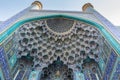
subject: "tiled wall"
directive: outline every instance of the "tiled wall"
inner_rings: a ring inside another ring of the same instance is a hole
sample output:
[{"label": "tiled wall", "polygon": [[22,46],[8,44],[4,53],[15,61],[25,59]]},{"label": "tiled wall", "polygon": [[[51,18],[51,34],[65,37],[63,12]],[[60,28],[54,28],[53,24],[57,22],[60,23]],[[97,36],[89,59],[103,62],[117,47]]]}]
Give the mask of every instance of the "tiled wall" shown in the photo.
[{"label": "tiled wall", "polygon": [[103,80],[110,80],[111,75],[113,71],[113,69],[115,66],[114,67],[117,57],[116,53],[112,50],[111,55],[110,53],[109,60],[107,62],[106,68],[104,74]]},{"label": "tiled wall", "polygon": [[14,40],[14,34],[11,36],[0,45],[0,57],[1,61],[0,59],[1,63],[0,61],[1,65],[1,69],[2,68],[5,79],[6,80],[12,80],[11,76],[13,76],[12,73],[13,75],[12,71],[14,70],[14,66],[15,66],[17,60],[16,51],[15,49],[16,45],[14,42],[15,38]]},{"label": "tiled wall", "polygon": [[110,58],[108,57],[110,54],[112,49],[105,39],[104,40],[102,47],[103,48],[100,55],[101,57],[99,59],[99,64],[98,62],[99,66],[99,67],[101,71],[100,71],[102,74],[103,75],[105,71],[105,66],[106,68],[107,60]]},{"label": "tiled wall", "polygon": [[[0,44],[0,62],[1,66],[0,67],[1,67],[0,74],[1,72],[0,76],[0,78],[3,71],[5,79],[6,80],[13,80],[10,78],[11,74],[11,70],[14,69],[14,65],[15,65],[17,60],[16,53],[17,51],[15,50],[16,46],[15,42],[14,44],[15,38],[14,40],[14,35],[11,36],[13,37],[10,37],[5,41],[4,42],[1,46]],[[107,60],[105,56],[104,58],[104,54],[103,57],[101,57],[101,60],[100,65],[102,62],[103,66],[101,66],[101,70],[105,68],[105,73],[103,72],[104,73],[104,77],[103,80],[109,80],[111,74],[114,66],[114,64],[116,60],[117,56],[115,52],[113,50],[110,55],[109,57],[109,54],[105,55],[107,56]],[[120,62],[119,62],[116,68],[116,71],[114,75],[113,80],[119,80],[119,78],[120,74],[118,73],[120,73],[119,68],[120,70],[119,66],[120,68]],[[109,53],[105,50],[105,52],[103,52],[103,54]],[[107,49],[105,46],[104,49]],[[118,75],[115,75],[117,73]]]},{"label": "tiled wall", "polygon": [[0,65],[0,80],[5,80],[3,76],[2,70]]},{"label": "tiled wall", "polygon": [[115,69],[115,72],[114,72],[112,80],[120,80],[120,57],[119,60],[117,63],[117,65]]},{"label": "tiled wall", "polygon": [[10,73],[10,71],[7,59],[6,58],[5,51],[4,53],[4,48],[0,46],[0,60],[1,66],[5,79],[6,80],[11,80]]}]

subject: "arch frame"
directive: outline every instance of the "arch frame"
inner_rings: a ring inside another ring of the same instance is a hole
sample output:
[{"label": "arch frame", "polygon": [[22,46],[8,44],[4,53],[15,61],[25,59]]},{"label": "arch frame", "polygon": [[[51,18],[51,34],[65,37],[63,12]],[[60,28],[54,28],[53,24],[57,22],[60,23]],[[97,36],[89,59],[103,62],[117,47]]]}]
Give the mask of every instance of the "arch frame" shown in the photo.
[{"label": "arch frame", "polygon": [[93,26],[97,28],[105,39],[108,41],[106,42],[110,42],[109,43],[113,49],[114,49],[118,56],[120,55],[120,45],[118,41],[114,38],[113,37],[110,32],[107,31],[104,27],[105,26],[103,26],[98,23],[94,22],[94,21],[82,18],[78,17],[80,18],[76,17],[67,15],[59,14],[58,15],[54,15],[44,16],[39,16],[35,17],[22,20],[19,21],[14,24],[2,33],[0,35],[0,43],[1,45],[4,41],[4,39],[5,41],[7,37],[8,37],[22,25],[28,22],[34,21],[37,20],[47,19],[52,18],[64,18],[73,19],[74,20],[83,22]]}]

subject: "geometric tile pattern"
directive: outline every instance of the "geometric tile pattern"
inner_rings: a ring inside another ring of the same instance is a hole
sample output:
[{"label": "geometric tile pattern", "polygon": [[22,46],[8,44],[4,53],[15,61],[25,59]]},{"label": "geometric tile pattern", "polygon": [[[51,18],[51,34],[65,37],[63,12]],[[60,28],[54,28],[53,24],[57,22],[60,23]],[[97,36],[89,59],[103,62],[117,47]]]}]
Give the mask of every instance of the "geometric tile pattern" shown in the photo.
[{"label": "geometric tile pattern", "polygon": [[112,51],[109,57],[109,59],[107,63],[106,69],[104,75],[103,80],[109,80],[110,78],[110,76],[113,70],[115,62],[116,62],[117,56],[115,52],[113,51]]},{"label": "geometric tile pattern", "polygon": [[113,76],[112,80],[120,80],[120,60],[117,64],[115,71],[115,74],[114,72]]},{"label": "geometric tile pattern", "polygon": [[[66,64],[74,64],[77,62],[82,63],[83,60],[88,56],[93,59],[98,60],[98,57],[101,45],[100,43],[102,42],[101,36],[99,32],[95,27],[82,22],[66,19],[64,19],[64,23],[62,25],[61,21],[57,18],[58,19],[52,20],[60,23],[58,24],[60,25],[54,24],[53,25],[49,23],[48,24],[49,20],[41,20],[33,21],[23,24],[20,28],[17,33],[18,35],[19,48],[18,49],[19,52],[18,55],[19,58],[23,56],[27,56],[29,53],[34,59],[34,64],[36,65],[40,63],[40,62],[47,63],[51,63],[55,60],[56,60],[58,56],[59,56],[62,61]],[[62,26],[62,28],[57,28],[53,26],[61,27]],[[65,31],[62,31],[63,28],[64,29],[65,27]],[[72,27],[67,27],[67,26],[71,26]],[[65,23],[66,20],[66,25]],[[57,29],[62,29],[60,30]],[[52,22],[54,23],[56,22]],[[49,26],[50,24],[50,28]],[[59,21],[56,21],[57,20]]]},{"label": "geometric tile pattern", "polygon": [[0,48],[0,63],[3,71],[4,77],[5,75],[5,80],[11,80],[10,76],[10,72],[7,60],[6,59],[5,53],[3,48],[1,46]]}]

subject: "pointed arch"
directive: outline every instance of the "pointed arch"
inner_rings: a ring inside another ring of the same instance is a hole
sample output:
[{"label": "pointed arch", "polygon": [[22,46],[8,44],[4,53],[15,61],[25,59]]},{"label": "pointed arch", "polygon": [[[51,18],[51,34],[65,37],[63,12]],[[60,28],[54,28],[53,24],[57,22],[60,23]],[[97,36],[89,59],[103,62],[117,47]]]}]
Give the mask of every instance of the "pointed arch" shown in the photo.
[{"label": "pointed arch", "polygon": [[5,31],[4,32],[0,34],[0,44],[11,34],[18,28],[23,24],[27,22],[30,22],[31,21],[44,19],[53,18],[54,18],[60,17],[63,18],[61,17],[71,19],[83,22],[91,25],[96,27],[107,41],[108,41],[112,48],[114,48],[114,49],[118,54],[119,56],[120,52],[120,45],[116,39],[114,38],[113,37],[103,26],[93,21],[87,19],[75,17],[73,16],[64,15],[60,14],[61,15],[54,15],[44,16],[40,16],[32,18],[25,19],[17,22]]}]

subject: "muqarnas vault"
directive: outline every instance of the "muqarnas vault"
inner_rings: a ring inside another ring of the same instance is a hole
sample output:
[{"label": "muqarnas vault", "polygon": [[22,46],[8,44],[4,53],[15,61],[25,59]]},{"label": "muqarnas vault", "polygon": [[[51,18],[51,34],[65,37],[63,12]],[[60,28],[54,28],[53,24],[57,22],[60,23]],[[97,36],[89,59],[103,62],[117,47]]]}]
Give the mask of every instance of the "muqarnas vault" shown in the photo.
[{"label": "muqarnas vault", "polygon": [[38,1],[34,1],[31,6],[25,9],[6,21],[2,22],[0,26],[0,80],[120,80],[120,31],[110,22],[94,9],[92,5],[89,3],[85,4],[82,8],[83,11],[79,12],[80,11],[70,11],[48,10],[42,10],[42,4]]}]

